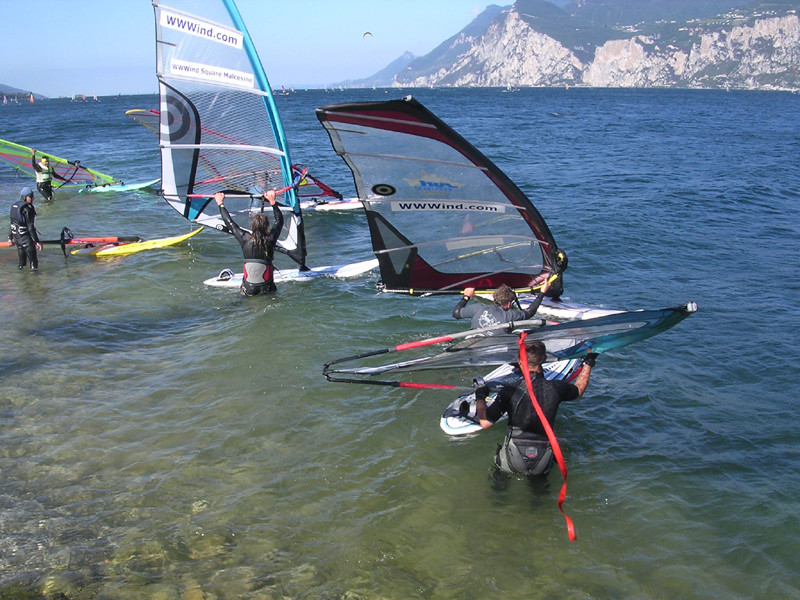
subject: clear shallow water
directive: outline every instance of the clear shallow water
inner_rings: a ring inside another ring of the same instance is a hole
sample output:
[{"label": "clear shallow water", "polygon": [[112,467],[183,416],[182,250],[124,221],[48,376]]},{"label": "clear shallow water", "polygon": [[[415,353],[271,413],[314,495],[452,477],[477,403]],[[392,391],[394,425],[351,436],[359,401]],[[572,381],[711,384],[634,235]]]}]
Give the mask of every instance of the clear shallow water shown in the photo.
[{"label": "clear shallow water", "polygon": [[[0,364],[0,588],[68,598],[765,598],[800,596],[799,443],[796,422],[798,289],[800,156],[800,96],[777,93],[574,90],[416,90],[414,95],[501,166],[531,196],[570,258],[565,296],[613,308],[657,308],[695,300],[701,311],[662,336],[601,357],[585,399],[563,410],[556,427],[571,471],[566,507],[580,538],[570,545],[556,503],[561,477],[556,471],[540,486],[513,480],[505,491],[491,486],[491,460],[501,429],[467,440],[446,439],[437,421],[451,394],[328,384],[319,373],[326,360],[460,328],[450,317],[452,299],[375,296],[374,275],[347,281],[326,280],[282,286],[275,297],[241,300],[229,292],[204,288],[202,280],[241,261],[235,239],[204,231],[187,245],[113,260],[61,257],[59,249],[45,249],[38,274],[17,273],[15,250],[0,253],[0,333],[7,349]],[[157,108],[154,95],[82,104],[54,101],[0,109],[0,137],[73,159],[131,182],[155,179],[160,168],[155,136],[123,115],[129,108]],[[39,231],[53,239],[65,224],[78,234],[137,234],[149,239],[186,232],[189,225],[161,200],[149,194],[88,195],[66,192],[50,204],[37,199]],[[277,98],[294,157],[347,196],[354,195],[350,173],[333,151],[312,110],[327,103],[399,97],[402,93],[366,90],[332,93],[312,91]],[[370,247],[362,214],[309,214],[305,217],[312,266],[369,259]],[[9,207],[26,181],[1,167],[0,192]]]}]

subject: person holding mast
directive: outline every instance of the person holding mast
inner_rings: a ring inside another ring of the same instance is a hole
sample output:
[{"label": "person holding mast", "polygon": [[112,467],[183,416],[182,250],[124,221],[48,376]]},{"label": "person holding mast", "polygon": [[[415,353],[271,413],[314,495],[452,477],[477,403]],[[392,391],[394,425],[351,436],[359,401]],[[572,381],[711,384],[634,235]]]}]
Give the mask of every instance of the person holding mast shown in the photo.
[{"label": "person holding mast", "polygon": [[37,189],[46,200],[51,200],[53,196],[52,180],[55,178],[62,181],[67,182],[67,179],[58,174],[50,163],[48,156],[43,155],[38,164],[35,159],[35,150],[31,148],[31,164],[36,176]]},{"label": "person holding mast", "polygon": [[[532,403],[525,379],[520,371],[520,380],[516,385],[503,386],[492,403],[487,408],[486,399],[490,391],[481,379],[476,378],[477,388],[475,392],[477,418],[482,428],[486,429],[494,425],[504,413],[508,415],[508,428],[503,444],[498,446],[494,463],[502,472],[527,475],[546,475],[552,467],[554,455],[547,433]],[[524,345],[534,396],[552,429],[560,403],[575,400],[583,395],[588,385],[597,354],[591,353],[586,356],[580,372],[574,383],[561,380],[546,380],[541,366],[547,360],[546,345],[540,341],[525,341]]]},{"label": "person holding mast", "polygon": [[[529,320],[535,315],[550,285],[549,279],[544,282],[539,293],[536,298],[527,309],[511,309],[512,304],[517,300],[515,292],[507,285],[503,284],[497,288],[493,294],[493,304],[489,306],[478,304],[467,306],[468,301],[475,296],[475,287],[465,288],[461,299],[452,312],[454,318],[458,319],[471,318],[471,329],[478,329],[515,321]],[[494,332],[487,332],[488,336]]]},{"label": "person holding mast", "polygon": [[233,220],[224,205],[225,192],[218,192],[214,195],[214,199],[218,206],[223,220],[241,245],[244,257],[243,281],[240,290],[240,296],[252,296],[277,290],[273,276],[273,262],[274,250],[284,223],[284,219],[279,207],[276,203],[276,194],[274,190],[268,190],[263,197],[272,206],[275,223],[271,228],[267,215],[262,212],[256,213],[252,218],[251,228],[252,233],[239,227]]}]

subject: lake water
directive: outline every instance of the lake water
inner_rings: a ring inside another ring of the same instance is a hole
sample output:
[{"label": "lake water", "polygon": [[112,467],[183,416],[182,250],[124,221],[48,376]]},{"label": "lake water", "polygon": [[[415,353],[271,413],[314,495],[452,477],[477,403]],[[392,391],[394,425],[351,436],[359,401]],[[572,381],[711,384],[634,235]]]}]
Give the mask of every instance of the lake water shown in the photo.
[{"label": "lake water", "polygon": [[[319,598],[356,600],[459,599],[768,599],[800,597],[800,438],[797,421],[800,224],[800,96],[786,93],[661,90],[413,90],[415,96],[497,163],[532,198],[570,259],[564,297],[616,309],[662,308],[696,300],[701,311],[663,335],[600,357],[583,400],[562,408],[556,427],[570,472],[566,510],[575,523],[579,541],[570,544],[556,502],[562,479],[557,469],[536,486],[520,479],[501,490],[491,482],[493,452],[505,433],[500,426],[467,440],[448,439],[437,422],[452,393],[326,383],[320,371],[327,360],[465,328],[450,318],[455,298],[412,298],[376,294],[377,273],[354,279],[282,284],[276,296],[241,300],[235,292],[204,287],[201,281],[241,262],[240,248],[231,236],[206,230],[185,245],[115,259],[65,258],[52,245],[41,252],[39,273],[17,272],[14,249],[0,252],[0,335],[5,348],[0,370],[0,597],[143,599]],[[157,108],[156,96],[134,96],[83,103],[55,100],[0,108],[0,137],[74,160],[132,183],[160,176],[156,136],[123,115],[130,108]],[[83,194],[60,191],[53,202],[36,201],[41,237],[56,238],[64,225],[79,235],[136,234],[148,239],[189,232],[190,224],[153,193]],[[329,103],[397,98],[409,91],[357,90],[340,92],[304,91],[276,98],[295,160],[348,197],[354,195],[351,174],[333,151],[313,109]],[[365,217],[359,212],[305,215],[310,266],[358,261],[372,257]],[[9,207],[29,180],[0,164],[0,195]]]}]

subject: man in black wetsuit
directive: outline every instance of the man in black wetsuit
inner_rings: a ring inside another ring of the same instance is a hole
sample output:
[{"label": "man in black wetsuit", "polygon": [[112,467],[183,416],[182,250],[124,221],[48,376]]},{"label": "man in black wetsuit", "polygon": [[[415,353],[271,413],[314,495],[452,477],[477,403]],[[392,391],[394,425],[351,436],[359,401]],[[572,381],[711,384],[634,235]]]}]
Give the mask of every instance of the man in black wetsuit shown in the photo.
[{"label": "man in black wetsuit", "polygon": [[[475,296],[475,288],[469,287],[464,289],[463,296],[453,311],[453,317],[457,319],[471,318],[471,329],[478,329],[511,322],[531,319],[538,309],[550,284],[548,279],[543,285],[540,292],[528,308],[524,310],[516,309],[511,309],[512,304],[516,299],[516,294],[509,286],[502,284],[493,294],[493,304],[489,306],[478,304],[467,306],[468,301]],[[487,332],[491,336],[494,332]]]},{"label": "man in black wetsuit", "polygon": [[51,200],[53,196],[52,182],[53,178],[66,182],[68,180],[56,173],[54,168],[49,162],[48,156],[43,156],[38,164],[35,159],[35,150],[31,149],[31,164],[36,176],[37,188],[46,200]]},{"label": "man in black wetsuit", "polygon": [[9,242],[15,244],[18,250],[19,262],[18,268],[22,270],[26,265],[29,260],[31,270],[38,270],[38,260],[37,251],[42,249],[34,224],[36,213],[33,205],[34,193],[30,188],[26,187],[20,191],[20,200],[12,205],[10,212]]},{"label": "man in black wetsuit", "polygon": [[[476,404],[478,420],[483,428],[491,427],[503,414],[508,414],[508,427],[504,443],[498,446],[494,464],[501,470],[508,473],[531,475],[546,475],[552,466],[553,454],[546,432],[533,406],[523,377],[518,384],[501,388],[494,402],[487,408],[486,399],[489,389],[484,385],[476,389]],[[538,340],[525,344],[533,392],[548,422],[552,426],[561,402],[574,400],[582,396],[589,382],[592,369],[595,364],[596,354],[587,355],[579,375],[574,383],[557,380],[553,381],[545,379],[542,367],[547,358],[545,345]]]},{"label": "man in black wetsuit", "polygon": [[267,292],[273,292],[277,290],[273,277],[273,262],[274,249],[283,226],[284,220],[282,213],[276,203],[274,190],[264,193],[264,197],[273,208],[274,224],[270,229],[269,220],[264,213],[258,213],[253,217],[251,226],[252,233],[240,228],[232,219],[224,205],[225,194],[221,191],[215,194],[214,199],[218,206],[224,222],[229,227],[241,246],[245,260],[243,267],[243,277],[240,295],[245,296],[252,296]]}]

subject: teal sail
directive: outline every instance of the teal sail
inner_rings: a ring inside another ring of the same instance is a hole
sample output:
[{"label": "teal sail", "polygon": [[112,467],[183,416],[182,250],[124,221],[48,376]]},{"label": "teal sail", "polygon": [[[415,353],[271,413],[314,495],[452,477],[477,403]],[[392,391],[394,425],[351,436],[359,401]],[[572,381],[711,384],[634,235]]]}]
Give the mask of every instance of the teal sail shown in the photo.
[{"label": "teal sail", "polygon": [[[495,333],[500,326],[493,327],[494,335],[487,336],[480,330],[436,338],[425,342],[413,342],[396,347],[331,361],[325,365],[323,373],[328,380],[352,383],[383,383],[364,378],[357,380],[338,378],[337,373],[362,376],[430,370],[497,366],[517,362],[519,333],[526,331],[528,341],[538,340],[545,343],[549,362],[577,359],[592,353],[602,353],[650,338],[671,328],[698,310],[697,303],[689,302],[683,305],[666,309],[623,312],[602,317],[534,328],[510,325],[512,332]],[[359,361],[368,362],[381,355],[401,350],[412,350],[429,347],[433,343],[454,341],[456,337],[465,337],[472,336],[452,344],[443,351],[398,362],[341,368],[340,364]]]}]

